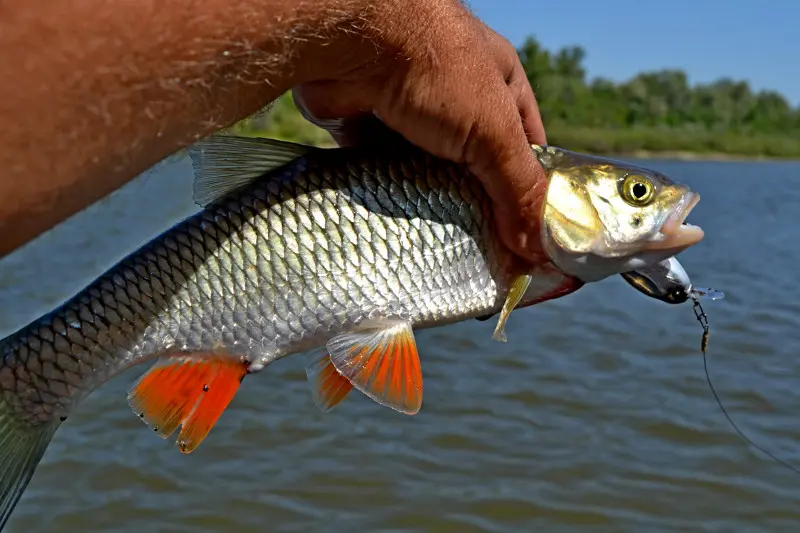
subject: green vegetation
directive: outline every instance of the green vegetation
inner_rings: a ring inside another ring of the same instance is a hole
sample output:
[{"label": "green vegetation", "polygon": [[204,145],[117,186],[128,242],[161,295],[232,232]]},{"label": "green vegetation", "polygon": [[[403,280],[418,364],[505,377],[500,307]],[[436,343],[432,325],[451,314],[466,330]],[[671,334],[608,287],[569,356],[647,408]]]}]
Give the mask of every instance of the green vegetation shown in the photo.
[{"label": "green vegetation", "polygon": [[642,73],[620,84],[601,78],[587,80],[582,63],[586,53],[581,47],[568,47],[553,53],[541,47],[535,39],[529,38],[517,51],[536,94],[550,143],[574,150],[599,153],[672,152],[711,153],[757,157],[800,157],[800,109],[793,109],[783,96],[773,91],[753,92],[747,82],[722,79],[710,84],[690,86],[685,73],[678,70],[667,70]]},{"label": "green vegetation", "polygon": [[[568,47],[552,53],[544,48],[531,36],[517,51],[537,97],[550,144],[582,152],[606,154],[658,154],[736,157],[800,158],[800,108],[793,108],[783,96],[773,91],[754,92],[746,82],[724,79],[708,84],[689,85],[686,74],[679,70],[644,72],[623,83],[617,83],[601,78],[588,80],[582,64],[586,54],[581,47]],[[305,121],[295,107],[290,95],[286,94],[278,100],[268,114],[251,118],[233,127],[239,132],[319,145],[330,145],[332,141],[327,133]]]},{"label": "green vegetation", "polygon": [[334,142],[328,133],[305,120],[300,113],[294,103],[291,93],[287,92],[277,99],[268,110],[246,119],[233,126],[230,130],[239,135],[248,135],[272,138],[317,146],[333,146]]}]

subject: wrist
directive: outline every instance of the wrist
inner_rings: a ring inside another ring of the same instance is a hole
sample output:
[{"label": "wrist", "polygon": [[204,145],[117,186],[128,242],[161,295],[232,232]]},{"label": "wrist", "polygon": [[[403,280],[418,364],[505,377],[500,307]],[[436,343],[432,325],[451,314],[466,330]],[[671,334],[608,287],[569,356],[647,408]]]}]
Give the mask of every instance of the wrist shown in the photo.
[{"label": "wrist", "polygon": [[[286,90],[301,84],[315,81],[340,78],[347,73],[375,59],[380,54],[371,37],[376,14],[383,10],[383,5],[402,0],[314,0],[308,1],[282,0],[292,6],[284,16],[287,23],[284,33],[268,36],[261,36],[261,47],[267,50],[283,50],[279,76],[275,76],[276,82],[285,84],[281,89]],[[276,0],[255,0],[262,3],[274,4]]]},{"label": "wrist", "polygon": [[295,68],[291,75],[292,86],[310,82],[331,80],[360,79],[388,65],[394,69],[401,65],[402,61],[430,55],[432,43],[438,40],[447,40],[446,36],[439,37],[431,36],[454,28],[449,22],[470,15],[459,0],[331,0],[328,6],[319,8],[317,14],[326,16],[327,22],[322,33],[314,25],[315,34],[307,36],[303,43],[296,49]]}]

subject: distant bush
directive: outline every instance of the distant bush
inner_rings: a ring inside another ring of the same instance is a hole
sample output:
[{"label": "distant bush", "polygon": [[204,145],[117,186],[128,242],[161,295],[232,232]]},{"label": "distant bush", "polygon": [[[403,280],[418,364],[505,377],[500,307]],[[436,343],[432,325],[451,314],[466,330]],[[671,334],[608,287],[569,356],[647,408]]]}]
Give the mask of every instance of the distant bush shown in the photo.
[{"label": "distant bush", "polygon": [[328,132],[310,123],[303,118],[294,103],[291,93],[287,92],[276,100],[268,111],[257,114],[242,121],[232,127],[230,131],[240,135],[256,136],[272,138],[317,146],[330,146],[334,144],[333,140]]}]

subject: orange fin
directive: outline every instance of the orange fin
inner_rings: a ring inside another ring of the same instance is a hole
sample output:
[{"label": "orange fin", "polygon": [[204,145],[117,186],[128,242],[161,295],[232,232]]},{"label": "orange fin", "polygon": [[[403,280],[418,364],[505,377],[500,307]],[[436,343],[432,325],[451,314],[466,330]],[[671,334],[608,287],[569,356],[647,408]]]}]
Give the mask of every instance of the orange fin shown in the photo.
[{"label": "orange fin", "polygon": [[137,381],[128,393],[129,406],[163,438],[168,438],[178,427],[183,426],[177,440],[182,453],[190,453],[202,442],[235,395],[242,380],[249,370],[246,362],[224,355],[208,353],[187,355],[165,356],[159,359],[150,370]]},{"label": "orange fin", "polygon": [[332,364],[329,354],[325,352],[321,355],[313,351],[308,357],[306,368],[307,377],[311,386],[314,403],[324,412],[330,411],[343,400],[354,387],[348,379],[341,375]]},{"label": "orange fin", "polygon": [[378,321],[360,325],[356,330],[339,335],[330,340],[327,346],[330,352],[330,360],[337,371],[351,382],[353,386],[378,403],[409,415],[416,414],[421,408],[423,392],[421,367],[412,328],[407,322],[389,321]]}]

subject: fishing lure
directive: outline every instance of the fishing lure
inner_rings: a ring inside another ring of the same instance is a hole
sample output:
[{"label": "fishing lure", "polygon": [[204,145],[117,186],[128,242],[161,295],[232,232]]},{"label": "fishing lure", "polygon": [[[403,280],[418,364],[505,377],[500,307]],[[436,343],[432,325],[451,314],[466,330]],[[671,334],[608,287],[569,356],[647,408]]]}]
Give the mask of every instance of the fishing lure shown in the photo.
[{"label": "fishing lure", "polygon": [[671,304],[680,304],[692,300],[696,318],[703,328],[703,333],[701,341],[701,351],[705,354],[708,344],[710,332],[708,318],[701,305],[700,299],[718,300],[724,298],[724,292],[709,288],[694,287],[685,269],[674,256],[662,261],[641,269],[621,274],[624,280],[644,294],[655,299]]},{"label": "fishing lure", "polygon": [[710,334],[710,328],[708,317],[701,304],[702,299],[718,300],[724,298],[724,293],[715,289],[694,287],[687,273],[678,260],[673,257],[642,269],[621,274],[628,283],[647,296],[672,304],[680,304],[691,300],[694,313],[703,330],[700,347],[703,355],[703,361],[706,380],[714,398],[726,419],[737,434],[743,441],[790,470],[800,474],[800,469],[773,454],[744,433],[734,421],[722,402],[714,386],[709,373],[707,351]]},{"label": "fishing lure", "polygon": [[674,256],[644,268],[633,271],[622,273],[621,277],[632,286],[644,294],[655,299],[671,304],[681,304],[691,299],[695,301],[700,298],[707,298],[715,300],[724,298],[724,293],[710,288],[694,287],[685,269]]}]

